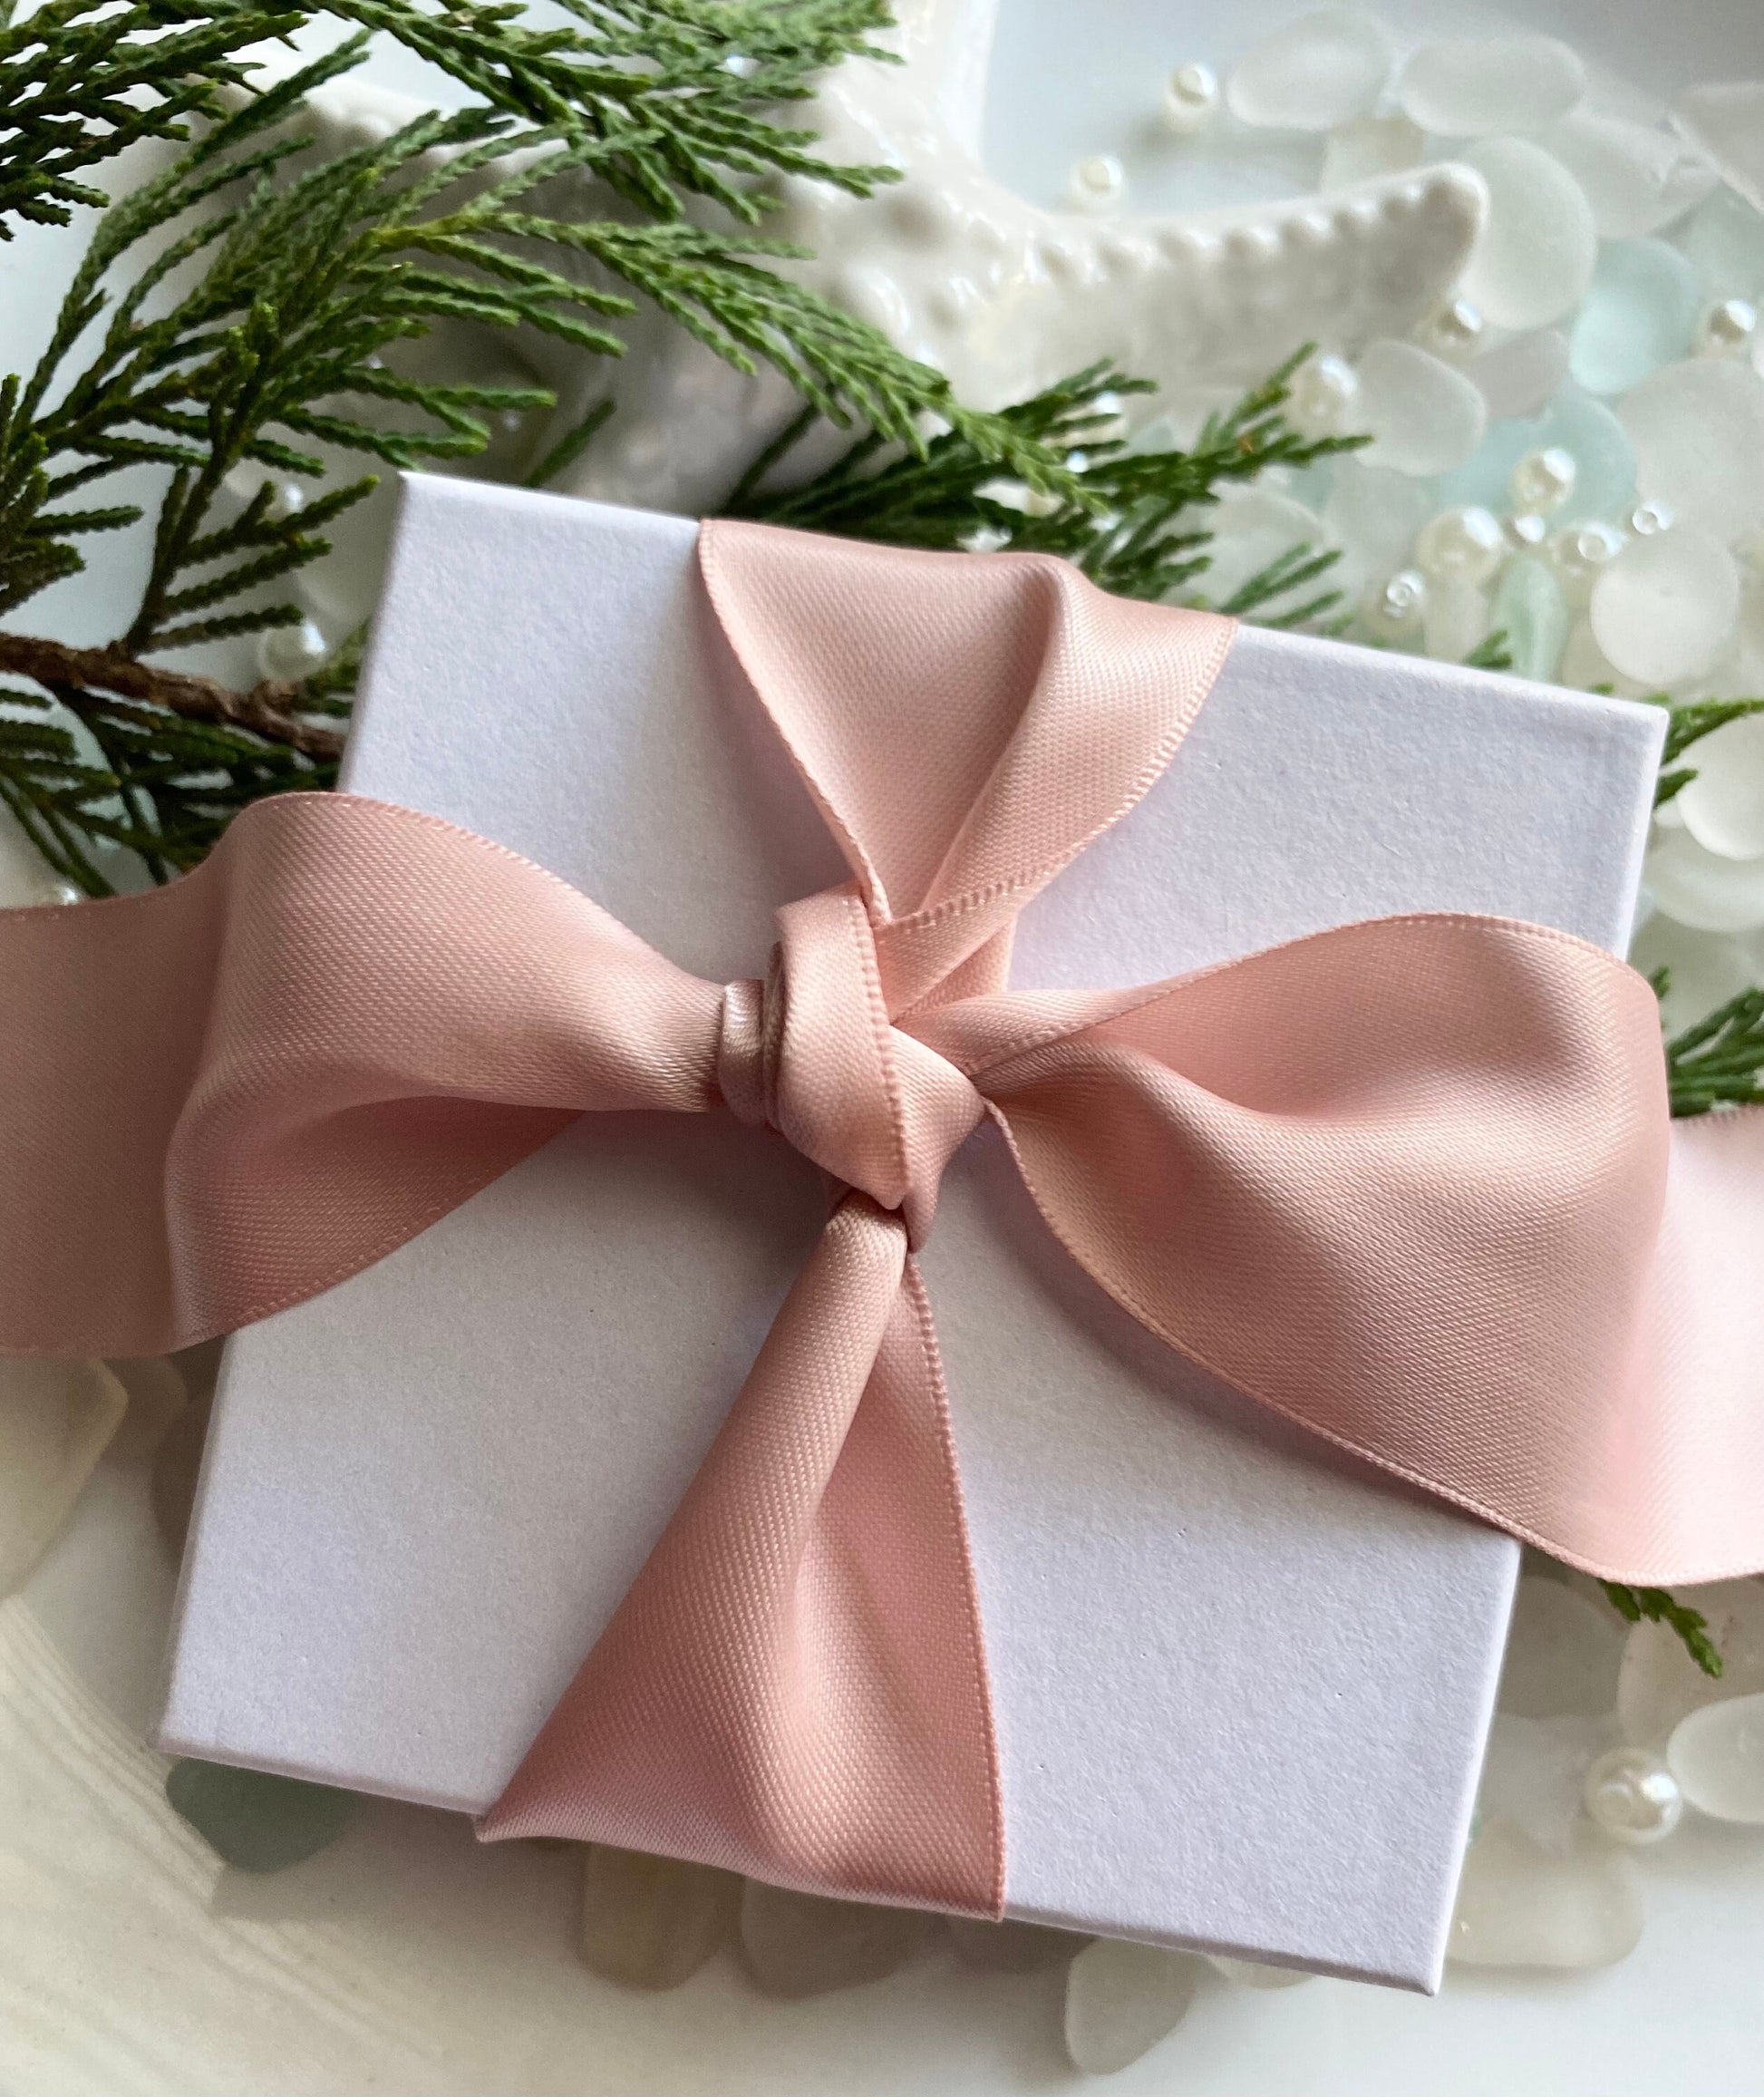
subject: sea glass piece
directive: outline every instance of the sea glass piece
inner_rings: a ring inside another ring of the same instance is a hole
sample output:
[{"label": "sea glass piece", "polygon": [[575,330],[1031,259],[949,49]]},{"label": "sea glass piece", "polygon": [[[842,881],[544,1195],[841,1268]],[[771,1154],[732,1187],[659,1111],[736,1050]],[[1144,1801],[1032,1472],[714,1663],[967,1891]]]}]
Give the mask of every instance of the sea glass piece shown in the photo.
[{"label": "sea glass piece", "polygon": [[1697,85],[1682,92],[1672,105],[1673,119],[1711,158],[1723,180],[1755,208],[1764,210],[1764,81],[1751,80]]},{"label": "sea glass piece", "polygon": [[1012,1920],[993,1922],[967,1917],[951,1917],[947,1926],[955,1954],[964,1965],[977,1971],[999,1973],[1027,1973],[1045,1970],[1073,1957],[1091,1941],[1087,1936],[1050,1927]]},{"label": "sea glass piece", "polygon": [[170,1426],[189,1403],[188,1388],[179,1365],[168,1356],[114,1359],[108,1364],[124,1387],[129,1408],[107,1449],[110,1461],[130,1465],[143,1464],[151,1460]]},{"label": "sea glass piece", "polygon": [[0,1359],[0,1596],[11,1594],[21,1585],[62,1528],[92,1470],[123,1420],[128,1403],[123,1385],[104,1364],[91,1360]]},{"label": "sea glass piece", "polygon": [[901,1967],[920,1945],[931,1923],[925,1912],[829,1898],[779,1888],[749,1879],[741,1894],[739,1939],[751,1975],[764,1993],[783,1998],[804,1998],[879,1979]]},{"label": "sea glass piece", "polygon": [[1519,1581],[1498,1694],[1498,1708],[1522,1717],[1543,1718],[1569,1714],[1600,1716],[1614,1710],[1624,1643],[1624,1626],[1614,1610],[1557,1578],[1528,1576]]},{"label": "sea glass piece", "polygon": [[1411,344],[1387,339],[1372,343],[1360,359],[1358,422],[1375,440],[1361,455],[1365,463],[1417,477],[1442,472],[1469,458],[1480,442],[1487,424],[1487,407],[1480,392],[1459,370]]},{"label": "sea glass piece", "polygon": [[1484,394],[1490,422],[1539,414],[1567,375],[1569,354],[1567,336],[1556,328],[1528,331],[1478,354],[1465,366],[1466,374]]},{"label": "sea glass piece", "polygon": [[1724,186],[1716,189],[1690,218],[1681,236],[1681,245],[1698,269],[1704,295],[1714,300],[1736,296],[1754,300],[1764,295],[1764,215]]},{"label": "sea glass piece", "polygon": [[1359,583],[1401,564],[1434,506],[1427,484],[1385,468],[1365,464],[1357,455],[1339,460],[1322,519],[1329,542],[1341,549],[1343,580]]},{"label": "sea glass piece", "polygon": [[1540,129],[1564,116],[1579,102],[1586,89],[1586,67],[1571,46],[1547,35],[1453,39],[1420,46],[1408,60],[1398,83],[1398,98],[1404,113],[1425,131],[1447,138],[1478,138]]},{"label": "sea glass piece", "polygon": [[1764,522],[1764,380],[1742,363],[1728,358],[1699,357],[1668,365],[1647,378],[1623,400],[1618,413],[1636,453],[1638,486],[1644,497],[1664,501],[1682,520],[1706,528],[1726,543]]},{"label": "sea glass piece", "polygon": [[1640,1892],[1629,1860],[1586,1823],[1577,1829],[1565,1855],[1554,1855],[1502,1820],[1486,1821],[1468,1853],[1449,1938],[1449,1959],[1460,1966],[1585,1970],[1615,1964],[1634,1950],[1644,1921]]},{"label": "sea glass piece", "polygon": [[1659,833],[1646,864],[1645,879],[1662,914],[1694,929],[1716,933],[1748,933],[1764,926],[1764,859],[1739,860],[1708,851],[1682,826]]},{"label": "sea glass piece", "polygon": [[1493,325],[1519,331],[1546,325],[1575,311],[1585,295],[1597,260],[1598,235],[1592,210],[1575,181],[1560,161],[1529,139],[1491,138],[1466,149],[1459,158],[1480,172],[1489,190],[1488,217],[1462,277],[1460,288]]},{"label": "sea glass piece", "polygon": [[1733,859],[1751,859],[1764,855],[1764,715],[1752,715],[1732,721],[1695,743],[1684,760],[1695,768],[1696,777],[1681,789],[1675,801],[1686,829],[1707,850]]},{"label": "sea glass piece", "polygon": [[1688,1804],[1719,1820],[1764,1825],[1764,1693],[1713,1702],[1684,1717],[1672,1734],[1665,1760]]},{"label": "sea glass piece", "polygon": [[1252,489],[1219,503],[1214,513],[1214,537],[1206,549],[1209,563],[1199,584],[1209,604],[1221,606],[1269,564],[1299,546],[1320,547],[1325,536],[1321,519],[1304,505],[1274,490]]},{"label": "sea glass piece", "polygon": [[150,1503],[157,1528],[174,1562],[181,1559],[193,1509],[212,1401],[211,1393],[192,1403],[174,1419],[161,1438],[154,1456],[150,1488]]},{"label": "sea glass piece", "polygon": [[[1708,1704],[1733,1695],[1764,1694],[1764,1582],[1748,1578],[1676,1591],[1679,1599],[1705,1616],[1709,1636],[1722,1661],[1723,1674],[1717,1679],[1703,1673],[1669,1626],[1643,1621],[1628,1632],[1618,1684],[1618,1716],[1626,1741],[1642,1747],[1662,1748],[1682,1719]],[[1708,1003],[1720,1003],[1727,993],[1718,988]]]},{"label": "sea glass piece", "polygon": [[164,1787],[170,1804],[228,1864],[256,1875],[285,1870],[317,1853],[341,1837],[356,1806],[356,1796],[351,1792],[277,1774],[186,1759],[173,1764]]},{"label": "sea glass piece", "polygon": [[1222,1955],[1207,1955],[1209,1963],[1231,1985],[1263,1991],[1277,1991],[1300,1985],[1316,1978],[1315,1975],[1299,1969],[1231,1957]]},{"label": "sea glass piece", "polygon": [[1643,694],[1634,681],[1623,677],[1603,654],[1592,634],[1591,625],[1583,613],[1572,625],[1553,681],[1573,690],[1607,692],[1618,696],[1635,698]]},{"label": "sea glass piece", "polygon": [[1484,591],[1466,577],[1452,575],[1440,578],[1429,577],[1422,626],[1423,646],[1429,657],[1450,663],[1463,663],[1490,631],[1488,603]]},{"label": "sea glass piece", "polygon": [[1597,577],[1589,603],[1590,622],[1600,648],[1619,671],[1647,684],[1667,688],[1711,668],[1728,644],[1740,613],[1740,586],[1738,566],[1723,542],[1701,527],[1682,526],[1633,539]]},{"label": "sea glass piece", "polygon": [[587,1846],[584,1871],[581,1954],[589,1970],[631,1987],[659,1992],[682,1985],[734,1934],[743,1884],[738,1874],[600,1844]]},{"label": "sea glass piece", "polygon": [[1490,628],[1504,632],[1513,674],[1541,682],[1554,682],[1573,623],[1561,587],[1550,568],[1539,558],[1526,557],[1512,560],[1500,578],[1489,609]]},{"label": "sea glass piece", "polygon": [[1504,1822],[1553,1855],[1565,1855],[1581,1818],[1585,1773],[1599,1755],[1617,1741],[1614,1717],[1573,1713],[1532,1719],[1501,1709],[1491,1725],[1477,1801],[1478,1820]]},{"label": "sea glass piece", "polygon": [[1588,200],[1600,236],[1606,239],[1629,239],[1652,234],[1670,225],[1711,193],[1718,178],[1708,158],[1677,133],[1578,108],[1542,134],[1540,141],[1570,171]]},{"label": "sea glass piece", "polygon": [[1608,240],[1603,248],[1570,337],[1570,373],[1575,383],[1592,394],[1609,396],[1625,393],[1653,371],[1687,355],[1700,312],[1701,291],[1694,266],[1674,247],[1655,239]]},{"label": "sea glass piece", "polygon": [[1327,131],[1371,109],[1389,76],[1392,58],[1388,36],[1374,15],[1355,7],[1326,7],[1288,21],[1253,46],[1232,69],[1226,83],[1226,106],[1240,121],[1256,127],[1304,131]]},{"label": "sea glass piece", "polygon": [[1326,138],[1320,187],[1325,193],[1416,167],[1425,158],[1425,135],[1408,118],[1400,115],[1358,116],[1331,131]]},{"label": "sea glass piece", "polygon": [[1064,2028],[1067,2051],[1075,2067],[1090,2074],[1116,2073],[1139,2059],[1179,2024],[1187,2012],[1206,1966],[1195,1955],[1110,1939],[1098,1939],[1078,1956],[1067,1975]]}]

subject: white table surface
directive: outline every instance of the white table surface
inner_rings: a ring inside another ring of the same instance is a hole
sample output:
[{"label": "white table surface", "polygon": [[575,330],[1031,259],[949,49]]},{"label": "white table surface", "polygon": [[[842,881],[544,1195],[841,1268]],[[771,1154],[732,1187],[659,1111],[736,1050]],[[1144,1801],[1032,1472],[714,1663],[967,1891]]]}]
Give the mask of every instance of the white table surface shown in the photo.
[{"label": "white table surface", "polygon": [[[24,1593],[0,1606],[0,2090],[18,2097],[391,2092],[396,2097],[646,2092],[956,2096],[1062,2088],[1075,2082],[1060,2046],[1061,1976],[974,1976],[938,1949],[887,1983],[800,2005],[773,2004],[752,1994],[725,1955],[682,1991],[655,1998],[625,1993],[589,1976],[574,1956],[579,1867],[574,1858],[515,1845],[480,1850],[461,1819],[370,1801],[340,1843],[295,1869],[257,1880],[224,1869],[162,1801],[163,1761],[139,1743],[153,1712],[172,1578],[147,1510],[144,1474],[104,1464]],[[1452,1974],[1437,2001],[1325,1980],[1272,1995],[1209,1983],[1182,2028],[1110,2087],[1219,2097],[1741,2097],[1764,2091],[1764,1835],[1699,1826],[1641,1858],[1649,1916],[1641,1947],[1620,1966],[1585,1976]],[[1081,150],[1107,148],[1171,64],[1192,54],[1226,59],[1265,23],[1296,11],[1280,1],[1004,0],[987,144],[993,167],[1030,189]],[[1651,84],[1764,73],[1764,13],[1754,0],[1691,0],[1667,15],[1653,0],[1530,0],[1527,15]],[[33,606],[33,621],[73,641],[107,638],[145,565],[140,534],[95,541],[91,571]],[[29,234],[0,250],[0,369],[16,368],[39,339],[72,243]],[[1488,15],[1442,0],[1408,0],[1399,12],[1439,27]],[[0,837],[0,892],[17,894],[17,846]],[[375,69],[391,85],[416,86],[415,69],[396,57]]]}]

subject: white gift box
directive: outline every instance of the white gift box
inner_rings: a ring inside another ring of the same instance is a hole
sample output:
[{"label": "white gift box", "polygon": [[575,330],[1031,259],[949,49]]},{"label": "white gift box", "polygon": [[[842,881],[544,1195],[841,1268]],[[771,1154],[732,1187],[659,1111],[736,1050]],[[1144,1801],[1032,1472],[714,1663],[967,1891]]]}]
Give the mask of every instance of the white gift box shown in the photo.
[{"label": "white gift box", "polygon": [[[1296,1432],[1182,1361],[1119,1312],[1052,1241],[988,1127],[953,1162],[924,1263],[945,1354],[996,1714],[1011,1916],[1432,1989],[1438,1983],[1517,1563],[1514,1544]],[[375,1267],[230,1341],[185,1566],[162,1746],[470,1811],[493,1801],[646,1555],[706,1448],[825,1212],[821,1178],[773,1135],[713,1116],[591,1116]],[[698,578],[693,522],[454,481],[409,480],[344,782],[482,831],[574,882],[681,964],[715,980],[763,974],[776,907],[846,872],[713,623]],[[1528,917],[1622,951],[1627,937],[1663,723],[1659,710],[1247,628],[1163,781],[1031,905],[1019,924],[1013,980],[1042,988],[1146,982],[1354,918],[1436,908]]]}]

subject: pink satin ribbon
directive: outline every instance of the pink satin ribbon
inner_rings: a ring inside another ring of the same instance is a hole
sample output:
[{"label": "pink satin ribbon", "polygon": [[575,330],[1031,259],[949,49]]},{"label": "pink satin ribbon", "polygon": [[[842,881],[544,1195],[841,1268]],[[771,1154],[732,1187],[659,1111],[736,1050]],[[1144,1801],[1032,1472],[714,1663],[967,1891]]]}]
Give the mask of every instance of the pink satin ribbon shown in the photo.
[{"label": "pink satin ribbon", "polygon": [[678,969],[568,887],[501,848],[421,814],[348,797],[289,797],[247,810],[200,870],[149,897],[0,917],[6,1064],[0,1097],[0,1345],[12,1352],[150,1354],[260,1318],[360,1270],[481,1188],[586,1110],[732,1111],[771,1126],[827,1170],[839,1196],[703,1469],[484,1830],[602,1840],[719,1863],[788,1885],[993,1914],[1003,1898],[1003,1840],[986,1673],[934,1325],[916,1261],[946,1160],[984,1114],[1000,1123],[1049,1227],[1105,1289],[1168,1344],[1319,1434],[1593,1570],[1642,1581],[1708,1578],[1764,1564],[1764,1445],[1754,1332],[1764,1115],[1687,1131],[1672,1164],[1655,1000],[1624,965],[1565,934],[1484,917],[1423,916],[1364,922],[1148,988],[1077,995],[1006,990],[1011,925],[1023,904],[1156,781],[1195,715],[1231,641],[1226,621],[1106,598],[1053,560],[920,556],[720,523],[703,534],[704,579],[727,635],[853,870],[850,883],[786,908],[771,979],[718,987]]}]

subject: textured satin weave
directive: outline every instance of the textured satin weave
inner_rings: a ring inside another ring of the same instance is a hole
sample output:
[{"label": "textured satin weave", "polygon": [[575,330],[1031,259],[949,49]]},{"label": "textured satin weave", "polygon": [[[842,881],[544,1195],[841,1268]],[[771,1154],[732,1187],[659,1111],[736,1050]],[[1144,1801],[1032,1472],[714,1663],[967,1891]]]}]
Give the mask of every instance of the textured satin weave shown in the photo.
[{"label": "textured satin weave", "polygon": [[984,1663],[933,1324],[916,1262],[945,1162],[984,1112],[999,1121],[1050,1227],[1105,1289],[1169,1344],[1315,1432],[1593,1570],[1643,1581],[1710,1578],[1764,1564],[1764,1429],[1758,1393],[1764,1114],[1669,1133],[1656,1011],[1648,985],[1604,952],[1545,928],[1488,918],[1423,916],[1357,924],[1158,985],[1090,995],[1006,990],[1010,927],[1021,906],[1146,791],[1173,754],[1229,646],[1226,622],[1105,598],[1055,561],[918,555],[719,524],[701,539],[705,580],[724,629],[853,871],[848,885],[786,908],[770,981],[716,986],[681,971],[567,886],[493,844],[411,811],[346,797],[293,797],[248,809],[201,869],[151,897],[0,916],[7,1082],[0,1090],[0,1348],[143,1354],[238,1326],[355,1273],[484,1186],[585,1110],[731,1111],[777,1128],[840,1189],[828,1224],[688,1494],[485,1828],[573,1835],[693,1857],[815,1888],[995,1913],[1003,1853]]}]

